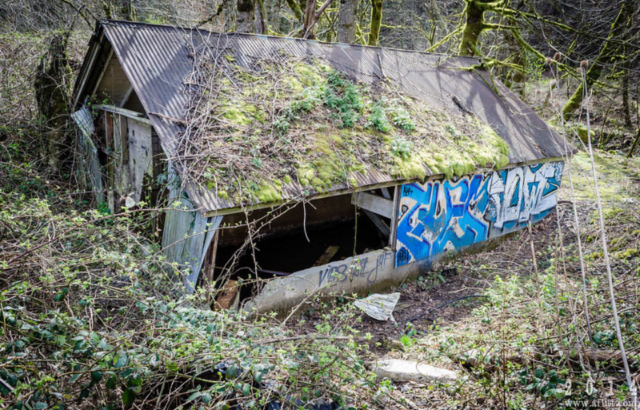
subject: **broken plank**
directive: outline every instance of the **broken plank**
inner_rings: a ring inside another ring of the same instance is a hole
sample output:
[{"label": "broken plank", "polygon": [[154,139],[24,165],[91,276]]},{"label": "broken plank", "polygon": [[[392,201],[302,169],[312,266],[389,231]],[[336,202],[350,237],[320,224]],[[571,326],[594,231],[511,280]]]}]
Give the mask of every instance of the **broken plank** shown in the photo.
[{"label": "broken plank", "polygon": [[313,266],[320,266],[329,263],[331,259],[336,254],[340,247],[336,246],[329,246],[320,257],[314,264]]},{"label": "broken plank", "polygon": [[387,218],[391,218],[393,213],[393,201],[385,198],[362,192],[354,194],[352,198],[352,204],[357,205],[358,207],[374,213]]},{"label": "broken plank", "polygon": [[372,212],[365,209],[364,211],[365,213],[372,221],[380,231],[382,233],[385,238],[390,236],[390,230],[387,224],[376,214]]},{"label": "broken plank", "polygon": [[225,285],[217,299],[215,305],[215,310],[237,310],[238,305],[239,301],[239,289],[237,281],[232,280],[228,280]]}]

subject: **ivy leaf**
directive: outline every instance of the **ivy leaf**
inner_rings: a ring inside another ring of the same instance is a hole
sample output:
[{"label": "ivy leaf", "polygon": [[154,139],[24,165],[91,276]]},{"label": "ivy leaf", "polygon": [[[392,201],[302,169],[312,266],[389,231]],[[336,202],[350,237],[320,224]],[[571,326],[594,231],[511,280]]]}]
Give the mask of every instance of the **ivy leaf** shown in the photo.
[{"label": "ivy leaf", "polygon": [[238,373],[238,370],[236,366],[232,364],[233,365],[228,366],[227,370],[226,371],[226,377],[229,378],[233,378],[237,377]]},{"label": "ivy leaf", "polygon": [[190,395],[187,401],[189,402],[195,400],[201,396],[201,393],[199,392],[194,392],[194,393]]},{"label": "ivy leaf", "polygon": [[210,403],[212,399],[212,396],[208,393],[203,393],[201,397],[202,402],[206,404]]},{"label": "ivy leaf", "polygon": [[127,362],[127,356],[125,352],[121,351],[119,354],[118,358],[114,366],[116,368],[120,368],[125,366]]},{"label": "ivy leaf", "polygon": [[116,387],[116,377],[117,376],[113,375],[106,381],[106,387],[111,390],[114,390]]},{"label": "ivy leaf", "polygon": [[68,288],[63,288],[59,293],[54,296],[54,301],[57,302],[63,301],[68,292]]},{"label": "ivy leaf", "polygon": [[250,385],[245,383],[242,388],[243,395],[248,396],[250,395],[251,391],[251,387]]},{"label": "ivy leaf", "polygon": [[99,383],[103,376],[103,374],[102,372],[98,370],[95,370],[91,372],[91,380],[95,383]]},{"label": "ivy leaf", "polygon": [[123,404],[127,407],[131,406],[135,400],[136,395],[134,391],[130,389],[126,389],[122,394],[122,398]]}]

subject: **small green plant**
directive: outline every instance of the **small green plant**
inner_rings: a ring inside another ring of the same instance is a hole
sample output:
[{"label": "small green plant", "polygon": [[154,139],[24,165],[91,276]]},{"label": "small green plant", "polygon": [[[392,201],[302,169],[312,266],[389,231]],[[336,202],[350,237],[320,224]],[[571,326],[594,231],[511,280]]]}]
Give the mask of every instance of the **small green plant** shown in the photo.
[{"label": "small green plant", "polygon": [[391,128],[384,108],[381,101],[372,106],[371,114],[368,117],[366,127],[372,127],[382,132],[388,132]]},{"label": "small green plant", "polygon": [[402,129],[407,132],[413,131],[416,128],[407,110],[399,106],[395,105],[390,108],[387,111],[393,122],[396,126]]},{"label": "small green plant", "polygon": [[402,136],[393,136],[391,143],[391,149],[393,154],[401,157],[405,159],[409,158],[411,154],[411,150],[413,149],[413,143]]}]

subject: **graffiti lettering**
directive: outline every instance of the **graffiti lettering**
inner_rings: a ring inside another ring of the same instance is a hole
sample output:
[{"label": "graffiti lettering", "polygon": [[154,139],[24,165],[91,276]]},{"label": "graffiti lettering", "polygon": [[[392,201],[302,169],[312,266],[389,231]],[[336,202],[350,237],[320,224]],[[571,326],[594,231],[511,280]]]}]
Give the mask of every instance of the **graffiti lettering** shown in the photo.
[{"label": "graffiti lettering", "polygon": [[378,255],[374,261],[369,262],[369,255],[358,259],[353,259],[349,262],[337,265],[330,265],[320,270],[318,275],[319,281],[318,286],[322,286],[328,284],[331,286],[349,280],[366,277],[367,282],[371,283],[377,280],[378,273],[384,269],[389,260],[393,259],[393,252],[385,252]]},{"label": "graffiti lettering", "polygon": [[428,181],[423,184],[415,183],[403,185],[397,224],[397,241],[396,266],[401,266],[416,260],[426,259],[450,250],[454,250],[517,230],[525,226],[529,221],[536,222],[551,212],[557,202],[557,191],[560,186],[564,163],[554,162],[466,176],[455,181],[441,179]]}]

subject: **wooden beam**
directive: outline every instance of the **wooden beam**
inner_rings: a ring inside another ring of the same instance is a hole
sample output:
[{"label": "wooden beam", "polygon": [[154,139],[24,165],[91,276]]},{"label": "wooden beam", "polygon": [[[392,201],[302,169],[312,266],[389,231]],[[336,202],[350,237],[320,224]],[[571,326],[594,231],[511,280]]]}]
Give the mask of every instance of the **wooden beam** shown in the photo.
[{"label": "wooden beam", "polygon": [[133,91],[133,87],[130,85],[123,98],[121,102],[119,103],[118,107],[121,108],[124,106],[130,97]]},{"label": "wooden beam", "polygon": [[324,265],[330,262],[331,258],[336,254],[340,247],[336,246],[329,246],[316,262],[315,262],[313,266],[319,266]]},{"label": "wooden beam", "polygon": [[210,246],[210,258],[207,262],[203,277],[205,283],[203,284],[207,290],[207,297],[210,304],[211,302],[210,298],[214,290],[212,287],[213,279],[214,281],[215,267],[217,254],[218,240],[219,242],[220,229],[216,229],[216,231],[214,234],[213,242]]},{"label": "wooden beam", "polygon": [[139,122],[145,124],[152,126],[151,122],[148,118],[144,118],[144,114],[134,111],[118,107],[111,105],[106,105],[97,105],[96,108],[112,113],[121,115]]},{"label": "wooden beam", "polygon": [[389,245],[390,249],[394,252],[396,251],[397,239],[397,225],[399,205],[400,202],[402,185],[397,185],[394,190],[393,201],[393,205],[391,221],[389,240]]},{"label": "wooden beam", "polygon": [[90,95],[93,96],[96,92],[106,72],[112,57],[114,53],[114,49],[112,46],[111,49],[98,78],[96,82]]},{"label": "wooden beam", "polygon": [[[365,186],[341,189],[338,189],[312,195],[306,198],[308,200],[313,200],[349,194],[353,194],[355,192],[366,191],[398,185],[399,181],[393,180]],[[242,212],[276,207],[288,202],[293,202],[293,200],[285,201],[266,203],[260,203],[243,207],[237,207],[208,211],[203,211],[203,216],[209,217],[212,216],[222,216]]]},{"label": "wooden beam", "polygon": [[89,77],[97,56],[102,49],[102,44],[98,43],[94,49],[90,60],[86,70],[83,74],[82,80],[80,85],[75,96],[73,103],[73,108],[77,107],[78,101],[84,90],[85,84]]},{"label": "wooden beam", "polygon": [[365,209],[364,210],[365,214],[368,216],[382,234],[385,237],[389,237],[390,233],[390,230],[387,224],[383,221],[381,217],[374,213]]},{"label": "wooden beam", "polygon": [[354,194],[352,198],[352,204],[356,205],[361,208],[387,218],[391,218],[393,211],[393,201],[382,197],[363,192],[359,192]]}]

